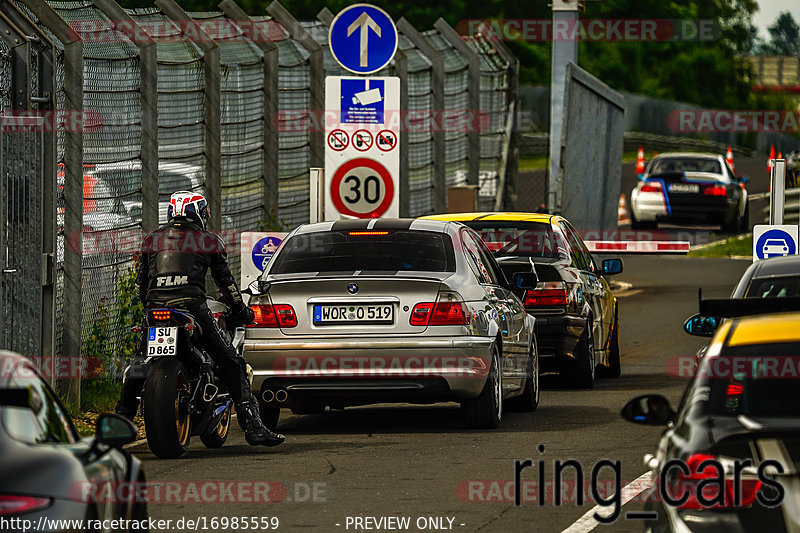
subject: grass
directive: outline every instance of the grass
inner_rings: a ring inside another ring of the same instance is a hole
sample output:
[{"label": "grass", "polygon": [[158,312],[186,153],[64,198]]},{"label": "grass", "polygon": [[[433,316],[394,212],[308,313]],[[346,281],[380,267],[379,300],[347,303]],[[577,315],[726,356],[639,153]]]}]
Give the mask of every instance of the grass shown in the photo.
[{"label": "grass", "polygon": [[73,421],[76,428],[83,437],[95,434],[95,422],[100,413],[107,412],[113,412],[121,390],[122,384],[121,380],[103,379],[105,380],[83,380],[81,386],[81,403],[80,407],[74,404],[66,404],[66,408]]},{"label": "grass", "polygon": [[[544,155],[520,157],[518,167],[519,171],[525,171],[542,170],[546,168],[548,161],[548,156]],[[625,163],[635,162],[637,155],[636,151],[623,152],[622,162]]]},{"label": "grass", "polygon": [[746,256],[752,256],[753,246],[753,234],[749,234],[734,236],[698,249],[690,251],[687,255],[698,257],[723,257]]}]

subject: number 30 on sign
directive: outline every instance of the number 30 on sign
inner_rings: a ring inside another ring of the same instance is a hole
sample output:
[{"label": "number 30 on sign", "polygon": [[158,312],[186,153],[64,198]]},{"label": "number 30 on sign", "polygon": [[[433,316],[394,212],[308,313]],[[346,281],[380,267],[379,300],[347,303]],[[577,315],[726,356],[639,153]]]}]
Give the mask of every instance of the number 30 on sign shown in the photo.
[{"label": "number 30 on sign", "polygon": [[[379,162],[369,158],[356,158],[345,162],[337,168],[330,182],[330,198],[333,205],[340,214],[361,218],[375,218],[380,217],[387,213],[394,202],[396,211],[395,192],[395,186],[388,170]],[[397,213],[389,213],[389,216],[397,216]]]}]

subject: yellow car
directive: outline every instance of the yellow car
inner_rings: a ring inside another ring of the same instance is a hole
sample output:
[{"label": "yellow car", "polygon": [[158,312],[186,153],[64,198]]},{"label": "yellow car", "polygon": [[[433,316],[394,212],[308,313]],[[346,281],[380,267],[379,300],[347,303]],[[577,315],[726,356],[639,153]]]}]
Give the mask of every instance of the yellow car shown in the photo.
[{"label": "yellow car", "polygon": [[479,233],[495,256],[508,279],[518,272],[533,272],[539,281],[534,289],[518,291],[528,313],[536,317],[536,332],[543,371],[559,371],[568,384],[577,388],[590,388],[594,385],[596,366],[605,376],[616,377],[621,373],[619,347],[617,302],[604,277],[622,272],[622,259],[606,259],[599,266],[576,230],[562,217],[548,214],[485,212],[433,215],[421,218],[461,222]]}]

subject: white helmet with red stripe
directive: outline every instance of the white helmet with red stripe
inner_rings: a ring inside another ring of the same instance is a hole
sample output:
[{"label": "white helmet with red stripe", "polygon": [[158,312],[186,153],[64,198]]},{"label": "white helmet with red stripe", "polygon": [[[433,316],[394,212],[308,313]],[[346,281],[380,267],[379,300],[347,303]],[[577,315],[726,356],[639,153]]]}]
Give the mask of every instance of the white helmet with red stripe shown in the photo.
[{"label": "white helmet with red stripe", "polygon": [[167,220],[171,221],[176,217],[184,217],[198,224],[205,230],[209,217],[208,203],[205,197],[201,194],[189,191],[179,191],[172,194],[170,198],[167,210]]}]

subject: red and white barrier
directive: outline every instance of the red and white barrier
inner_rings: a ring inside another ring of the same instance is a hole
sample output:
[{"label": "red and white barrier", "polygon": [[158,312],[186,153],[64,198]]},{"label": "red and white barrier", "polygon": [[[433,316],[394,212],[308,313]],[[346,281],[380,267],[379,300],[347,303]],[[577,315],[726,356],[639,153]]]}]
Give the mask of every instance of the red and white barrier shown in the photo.
[{"label": "red and white barrier", "polygon": [[590,252],[595,253],[620,253],[643,254],[647,253],[658,254],[685,254],[689,252],[690,246],[690,241],[598,241],[586,240],[585,243]]}]

